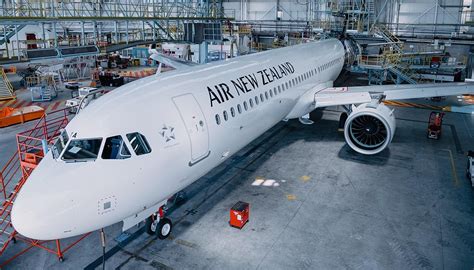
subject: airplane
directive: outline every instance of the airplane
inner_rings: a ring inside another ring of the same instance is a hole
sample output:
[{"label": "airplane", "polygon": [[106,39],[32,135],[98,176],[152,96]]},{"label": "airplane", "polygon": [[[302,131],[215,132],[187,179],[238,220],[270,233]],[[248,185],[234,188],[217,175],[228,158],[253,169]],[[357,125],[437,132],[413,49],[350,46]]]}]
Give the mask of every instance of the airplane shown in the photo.
[{"label": "airplane", "polygon": [[62,239],[87,233],[120,222],[124,231],[144,221],[148,233],[157,235],[161,239],[168,237],[172,229],[172,221],[166,217],[164,209],[169,198],[213,169],[282,120],[299,119],[304,124],[312,124],[310,112],[318,108],[343,105],[347,115],[344,125],[344,136],[347,143],[355,152],[367,155],[376,155],[388,147],[394,136],[396,127],[394,112],[381,101],[466,94],[474,94],[473,84],[463,83],[371,86],[335,88],[333,83],[345,66],[350,65],[354,55],[350,43],[332,38],[253,54],[197,66],[176,65],[176,70],[141,79],[122,86],[92,103],[71,120],[20,191],[13,205],[11,220],[16,231],[29,238],[41,240]]}]

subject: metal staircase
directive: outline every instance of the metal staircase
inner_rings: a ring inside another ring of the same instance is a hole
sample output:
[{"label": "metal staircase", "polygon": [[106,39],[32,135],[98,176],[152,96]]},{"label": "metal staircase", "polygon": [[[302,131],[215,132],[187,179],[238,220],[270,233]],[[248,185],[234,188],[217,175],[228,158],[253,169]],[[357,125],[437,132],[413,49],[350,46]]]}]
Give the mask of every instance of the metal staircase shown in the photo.
[{"label": "metal staircase", "polygon": [[[18,193],[28,178],[31,173],[44,156],[43,145],[43,139],[49,146],[60,133],[60,130],[66,126],[68,122],[67,113],[63,109],[44,116],[39,120],[34,128],[17,134],[17,143],[18,149],[12,156],[0,172],[0,201],[1,205],[0,212],[0,258],[11,242],[15,243],[17,239],[24,240],[21,236],[17,234],[12,225],[10,216],[12,207],[15,199]],[[38,241],[34,240],[30,240],[32,246],[38,246]],[[6,261],[8,262],[24,252],[24,250]],[[5,261],[0,266],[3,267]]]},{"label": "metal staircase", "polygon": [[401,54],[403,51],[403,42],[397,37],[390,32],[385,26],[378,24],[374,24],[371,30],[372,34],[379,36],[384,39],[387,43],[391,43],[390,44],[394,50],[395,53],[397,53]]},{"label": "metal staircase", "polygon": [[1,66],[0,68],[0,101],[5,100],[16,99],[16,96],[14,95],[13,88],[5,73],[3,68]]},{"label": "metal staircase", "polygon": [[417,84],[418,80],[416,72],[412,69],[411,69],[409,64],[402,62],[403,58],[403,42],[397,37],[390,32],[385,26],[378,24],[374,24],[372,28],[372,33],[383,38],[392,48],[392,52],[388,54],[384,54],[387,60],[387,70],[392,73],[391,80],[398,84],[404,82],[412,84]]},{"label": "metal staircase", "polygon": [[18,32],[19,31],[25,27],[25,25],[3,25],[2,29],[1,27],[0,30],[0,45],[2,45],[15,35],[15,29],[16,27]]},{"label": "metal staircase", "polygon": [[415,77],[416,73],[412,70],[408,68],[403,68],[403,67],[399,65],[397,66],[392,66],[387,69],[392,73],[396,75],[396,77],[392,79],[395,83],[399,84],[403,82],[404,81],[410,84],[417,84],[418,82]]},{"label": "metal staircase", "polygon": [[172,35],[169,30],[170,29],[165,29],[159,22],[155,21],[152,22],[154,23],[146,22],[147,26],[148,24],[153,30],[153,28],[157,29],[157,35],[158,33],[157,39],[163,39],[171,41],[173,41],[177,39],[177,37]]}]

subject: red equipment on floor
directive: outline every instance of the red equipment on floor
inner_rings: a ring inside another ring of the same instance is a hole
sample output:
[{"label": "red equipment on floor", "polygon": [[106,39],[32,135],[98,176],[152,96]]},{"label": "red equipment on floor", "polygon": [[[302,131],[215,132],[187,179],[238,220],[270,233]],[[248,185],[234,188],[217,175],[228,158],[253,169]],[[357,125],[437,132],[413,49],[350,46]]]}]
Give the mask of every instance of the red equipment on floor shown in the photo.
[{"label": "red equipment on floor", "polygon": [[434,139],[438,140],[441,135],[442,125],[442,121],[444,114],[443,112],[431,112],[429,120],[427,136],[430,139]]},{"label": "red equipment on floor", "polygon": [[230,219],[229,224],[233,227],[237,228],[242,229],[244,225],[248,222],[249,218],[250,209],[249,203],[239,201],[231,208],[230,213]]}]

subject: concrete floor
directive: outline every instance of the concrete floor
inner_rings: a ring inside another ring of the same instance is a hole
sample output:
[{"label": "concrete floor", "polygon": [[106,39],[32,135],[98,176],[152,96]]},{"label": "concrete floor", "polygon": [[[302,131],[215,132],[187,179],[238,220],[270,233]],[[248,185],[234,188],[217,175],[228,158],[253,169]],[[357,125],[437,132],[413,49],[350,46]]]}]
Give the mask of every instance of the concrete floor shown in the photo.
[{"label": "concrete floor", "polygon": [[[327,110],[316,124],[304,127],[298,121],[282,122],[200,180],[185,189],[188,199],[184,204],[171,208],[168,214],[175,224],[172,234],[167,240],[160,240],[143,232],[141,228],[133,228],[127,240],[120,232],[120,223],[105,229],[107,237],[106,269],[383,269],[472,269],[474,265],[474,192],[465,176],[466,151],[474,148],[474,115],[447,113],[444,120],[443,135],[439,141],[426,139],[427,120],[431,111],[408,108],[396,108],[397,130],[390,148],[375,156],[363,156],[352,151],[345,145],[342,133],[337,132],[338,113]],[[34,248],[13,261],[3,269],[101,269],[102,253],[98,232],[94,232],[65,254],[65,261],[61,263],[54,255]],[[229,227],[229,210],[236,201],[245,201],[251,204],[250,222],[241,230]],[[0,130],[0,165],[4,163],[14,150],[14,135],[26,127],[14,126]],[[20,242],[10,246],[0,259],[0,263],[27,245]]]}]

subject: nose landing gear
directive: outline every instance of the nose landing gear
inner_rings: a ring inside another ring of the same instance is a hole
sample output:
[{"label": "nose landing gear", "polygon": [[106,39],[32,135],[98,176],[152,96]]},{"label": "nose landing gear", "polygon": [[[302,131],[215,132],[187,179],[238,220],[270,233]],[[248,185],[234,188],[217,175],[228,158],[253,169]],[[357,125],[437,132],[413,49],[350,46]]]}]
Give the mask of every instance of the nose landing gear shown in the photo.
[{"label": "nose landing gear", "polygon": [[158,212],[148,217],[145,224],[147,233],[151,235],[157,235],[159,239],[165,239],[170,235],[172,228],[172,224],[171,220],[165,217],[164,218],[164,213],[163,206],[161,206]]}]

